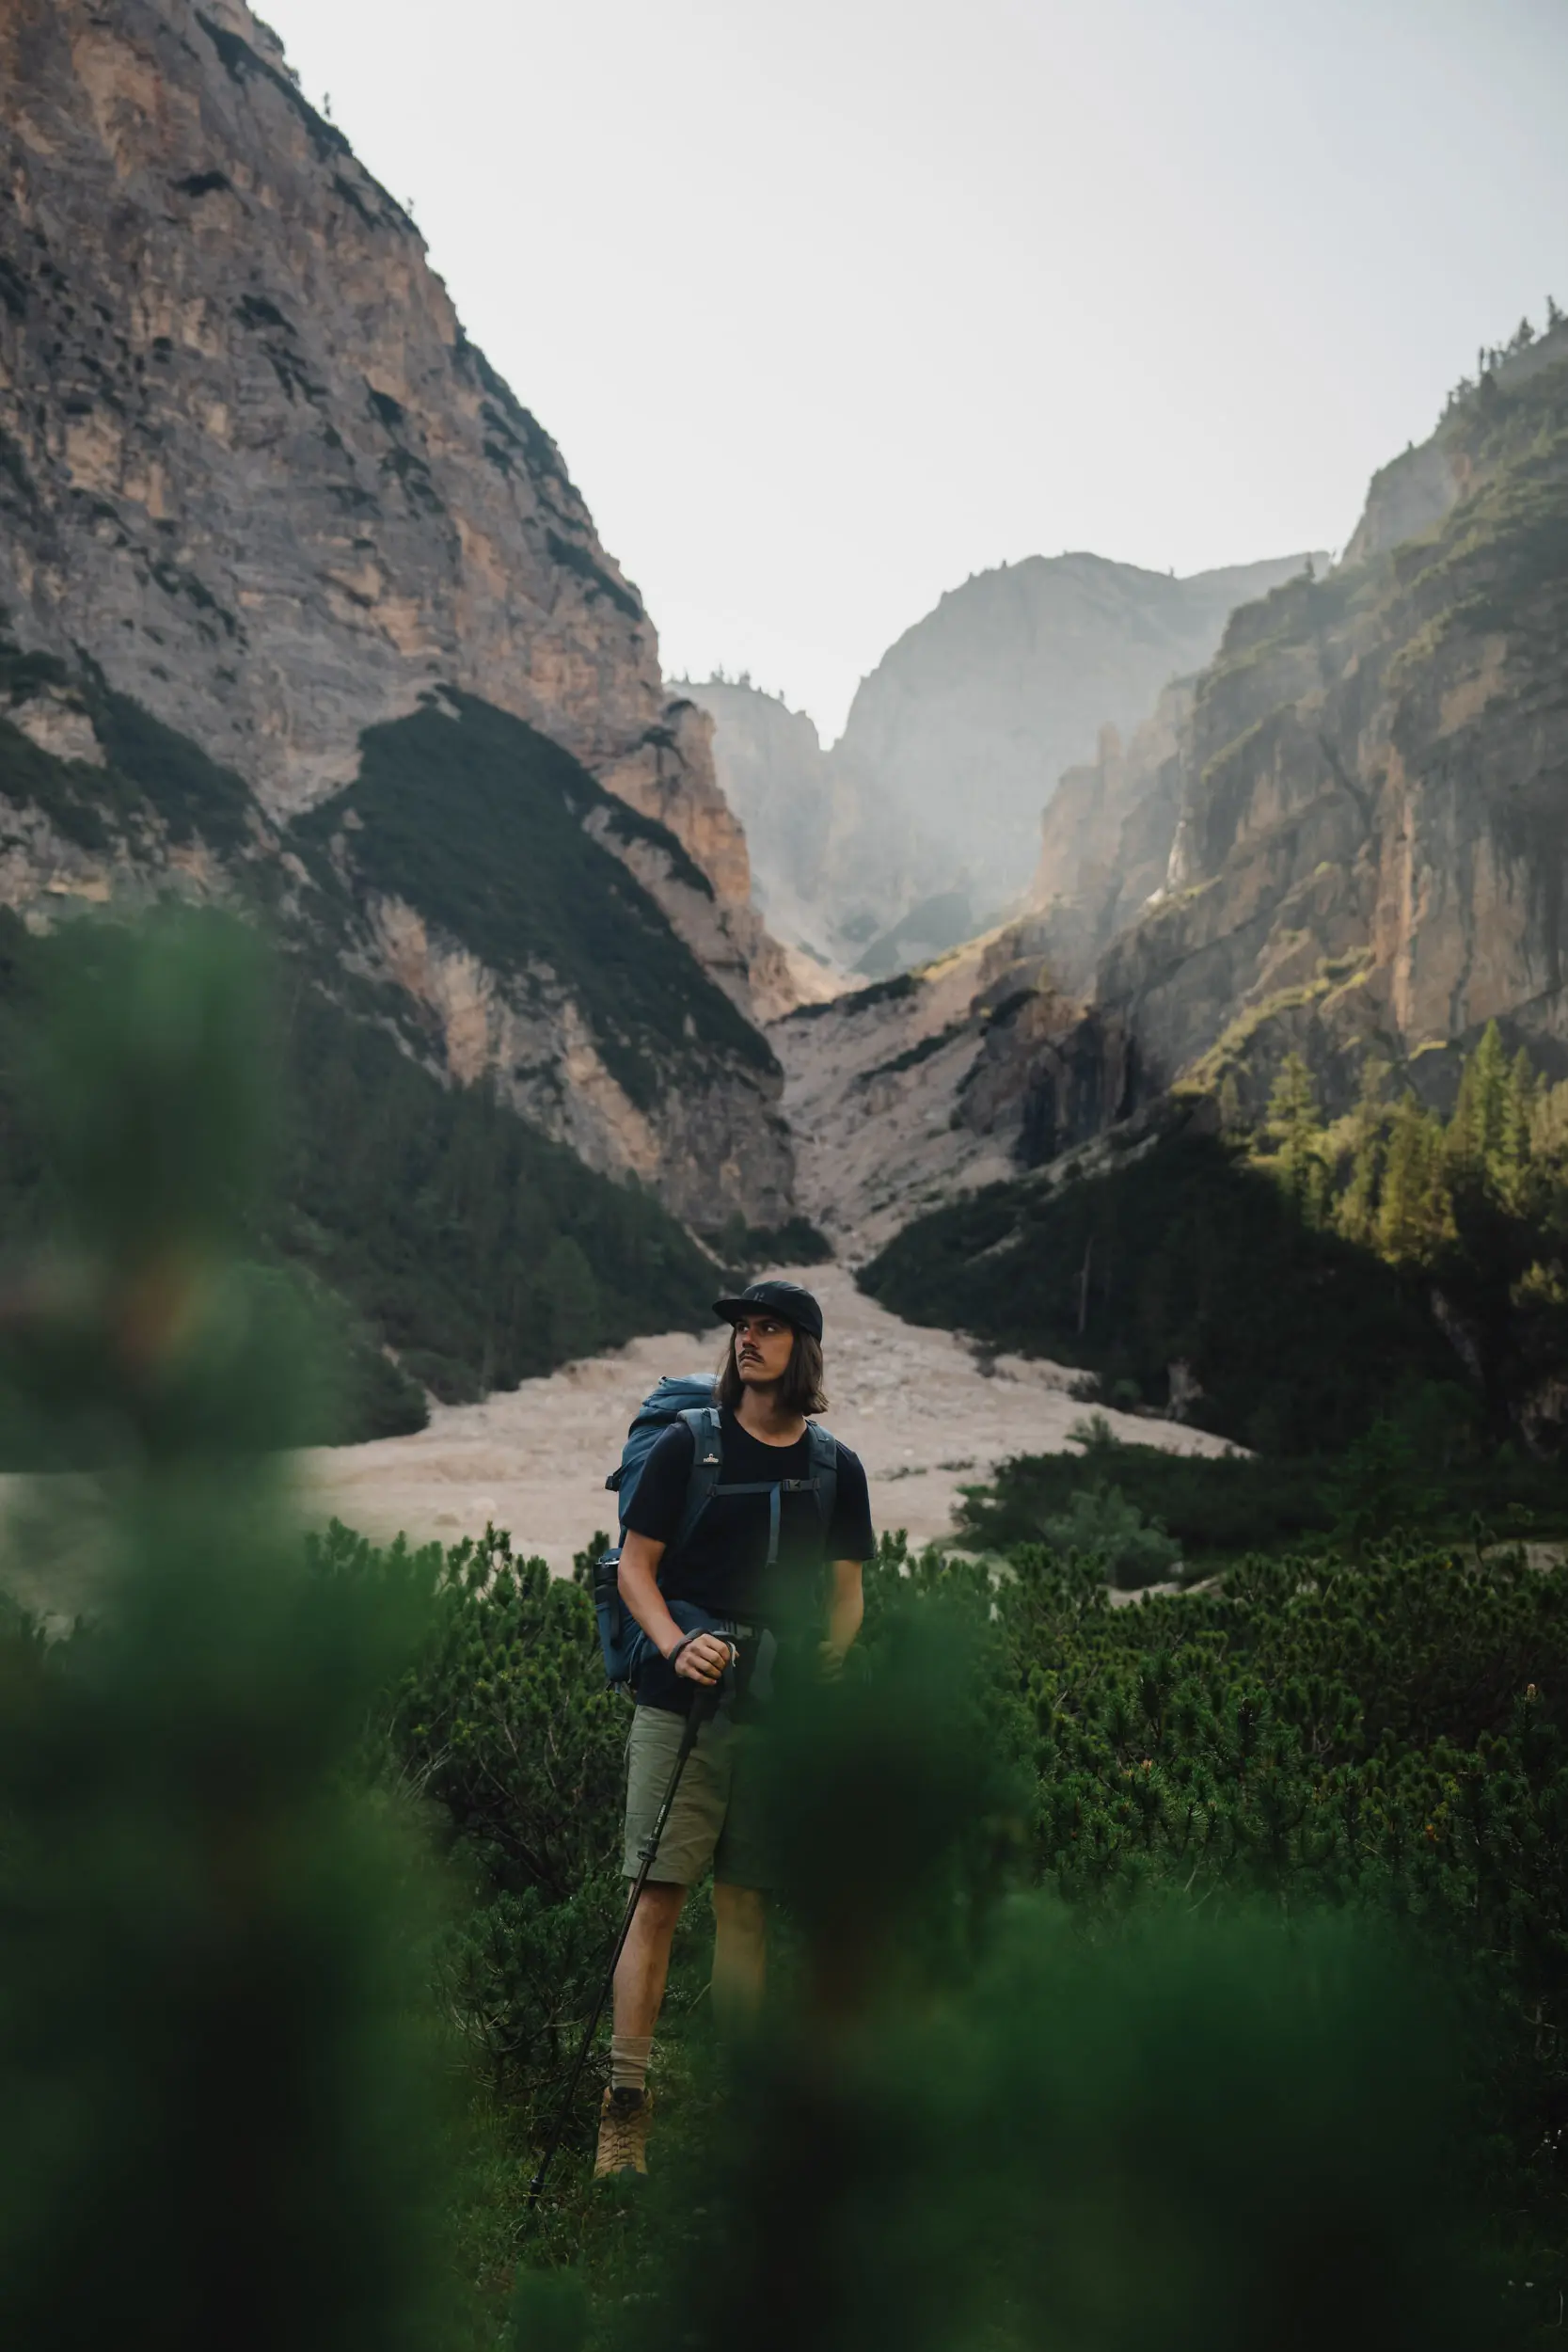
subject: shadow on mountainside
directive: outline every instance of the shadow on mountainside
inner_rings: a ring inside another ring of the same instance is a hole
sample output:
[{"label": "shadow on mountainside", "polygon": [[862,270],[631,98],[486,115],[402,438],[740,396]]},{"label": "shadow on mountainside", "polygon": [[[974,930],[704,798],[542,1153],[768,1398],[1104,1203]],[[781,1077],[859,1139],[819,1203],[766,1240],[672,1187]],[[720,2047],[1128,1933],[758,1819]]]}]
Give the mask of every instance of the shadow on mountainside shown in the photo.
[{"label": "shadow on mountainside", "polygon": [[1452,1382],[1459,1359],[1432,1317],[1420,1284],[1338,1236],[1304,1225],[1275,1184],[1218,1138],[1181,1136],[1100,1180],[1055,1184],[1030,1179],[993,1186],[911,1224],[861,1273],[862,1285],[882,1304],[911,1320],[960,1327],[995,1345],[1090,1367],[1115,1401],[1164,1408],[1174,1401],[1196,1424],[1271,1454],[1339,1452],[1412,1384]]}]

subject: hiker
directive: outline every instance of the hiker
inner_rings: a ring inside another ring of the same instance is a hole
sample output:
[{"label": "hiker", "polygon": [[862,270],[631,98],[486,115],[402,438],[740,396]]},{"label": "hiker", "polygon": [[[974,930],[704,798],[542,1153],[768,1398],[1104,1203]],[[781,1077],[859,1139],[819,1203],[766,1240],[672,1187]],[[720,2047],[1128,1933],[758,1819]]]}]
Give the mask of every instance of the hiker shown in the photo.
[{"label": "hiker", "polygon": [[[767,1894],[772,1878],[762,1822],[757,1751],[773,1662],[789,1659],[789,1633],[820,1579],[826,1583],[825,1637],[818,1642],[819,1667],[836,1673],[862,1625],[862,1565],[875,1551],[864,1469],[854,1454],[806,1422],[824,1408],[821,1308],[807,1289],[773,1279],[715,1303],[715,1313],[731,1325],[716,1388],[720,1457],[715,1489],[676,1556],[664,1558],[684,1518],[699,1440],[688,1420],[675,1420],[648,1454],[626,1515],[618,1574],[621,1599],[653,1647],[638,1677],[628,1755],[625,1869],[629,1879],[669,1782],[694,1694],[722,1685],[732,1692],[700,1731],[614,1976],[610,2083],[602,2102],[595,2177],[643,2171],[652,2101],[646,2077],[675,1927],[688,1891],[712,1865],[716,1931],[712,1985],[721,2025],[741,2024],[754,2012],[764,1986]],[[670,1612],[672,1600],[722,1622],[735,1633],[684,1632]]]}]

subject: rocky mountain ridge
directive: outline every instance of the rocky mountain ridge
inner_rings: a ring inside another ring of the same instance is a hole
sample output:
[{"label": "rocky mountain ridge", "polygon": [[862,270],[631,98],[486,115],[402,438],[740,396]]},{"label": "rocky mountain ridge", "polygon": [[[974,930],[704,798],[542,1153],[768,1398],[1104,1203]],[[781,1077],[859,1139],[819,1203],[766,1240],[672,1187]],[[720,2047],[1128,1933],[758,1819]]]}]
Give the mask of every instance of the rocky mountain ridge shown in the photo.
[{"label": "rocky mountain ridge", "polygon": [[1137,1039],[1143,1095],[1186,1073],[1231,1086],[1240,1109],[1256,1115],[1286,1051],[1305,1052],[1333,1103],[1343,1104],[1369,1053],[1401,1070],[1501,1018],[1552,1059],[1566,1044],[1562,912],[1568,851],[1568,329],[1560,326],[1458,398],[1429,442],[1377,476],[1345,561],[1325,578],[1296,579],[1234,615],[1216,660],[1194,684],[1174,753],[1147,774],[1137,818],[1155,838],[1170,823],[1165,880],[1154,898],[1105,950],[1093,985],[1096,1003]]},{"label": "rocky mountain ridge", "polygon": [[312,806],[353,780],[364,729],[405,716],[441,686],[483,699],[559,741],[610,791],[669,831],[711,888],[692,893],[675,866],[643,856],[640,877],[736,1001],[769,1011],[791,1000],[787,971],[751,907],[747,846],[714,780],[707,723],[660,678],[656,633],[638,595],[605,551],[556,445],[467,340],[413,223],[297,90],[276,39],[241,0],[129,0],[110,12],[81,0],[0,0],[8,207],[0,227],[0,600],[24,648],[94,663],[106,680],[245,780],[274,818]]},{"label": "rocky mountain ridge", "polygon": [[556,446],[465,337],[412,223],[298,93],[275,39],[239,0],[0,0],[7,206],[0,242],[0,903],[36,931],[86,906],[140,907],[166,896],[234,906],[271,926],[314,993],[450,1091],[473,1086],[598,1175],[636,1184],[695,1232],[792,1214],[791,1144],[777,1107],[782,1075],[752,1016],[795,999],[784,958],[752,909],[745,838],[713,780],[709,721],[662,683],[653,626],[599,541]]},{"label": "rocky mountain ridge", "polygon": [[1038,920],[1034,932],[1060,984],[1083,993],[1090,989],[1101,954],[1164,886],[1179,810],[1181,734],[1192,713],[1194,681],[1177,679],[1164,690],[1151,714],[1125,740],[1114,724],[1102,728],[1094,761],[1067,770],[1042,817],[1040,852],[1028,894]]},{"label": "rocky mountain ridge", "polygon": [[[843,738],[825,750],[809,717],[740,679],[683,680],[682,689],[713,719],[719,781],[748,832],[762,905],[780,935],[844,970],[877,978],[946,954],[995,915],[1026,902],[1028,865],[1041,807],[1060,771],[1113,730],[1138,723],[1169,680],[1198,666],[1215,651],[1229,610],[1303,567],[1298,556],[1177,580],[1080,553],[1028,562],[974,576],[900,638],[859,688]],[[1057,818],[1051,837],[1073,872],[1036,885],[1054,897],[1076,888],[1079,794],[1072,795],[1073,818]]]},{"label": "rocky mountain ridge", "polygon": [[1302,1055],[1331,1117],[1351,1107],[1370,1061],[1391,1086],[1446,1101],[1463,1052],[1495,1018],[1549,1075],[1568,1070],[1562,935],[1568,835],[1568,330],[1560,324],[1460,389],[1433,437],[1378,474],[1345,561],[1325,577],[1306,568],[1234,613],[1210,666],[1170,685],[1131,736],[1105,727],[1095,760],[1068,771],[1046,812],[1029,914],[926,968],[774,1028],[806,1156],[802,1179],[814,1212],[857,1256],[955,1198],[1029,1169],[1087,1170],[1103,1153],[1148,1149],[1167,1124],[1259,1120],[1286,1055]]}]

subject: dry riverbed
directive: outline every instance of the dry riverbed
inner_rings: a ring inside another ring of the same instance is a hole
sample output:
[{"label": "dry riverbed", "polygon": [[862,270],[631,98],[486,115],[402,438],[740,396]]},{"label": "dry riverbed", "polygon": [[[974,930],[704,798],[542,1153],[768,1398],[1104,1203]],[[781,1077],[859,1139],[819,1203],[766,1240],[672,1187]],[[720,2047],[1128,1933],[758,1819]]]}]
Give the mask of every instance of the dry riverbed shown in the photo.
[{"label": "dry riverbed", "polygon": [[[312,1522],[337,1517],[369,1536],[454,1541],[494,1523],[510,1531],[517,1550],[541,1555],[561,1573],[595,1531],[612,1523],[612,1501],[603,1486],[638,1402],[661,1375],[702,1371],[717,1357],[721,1335],[663,1334],[576,1364],[471,1406],[434,1406],[429,1429],[414,1436],[302,1455],[301,1501]],[[960,1486],[985,1479],[1002,1459],[1020,1453],[1063,1450],[1087,1408],[1066,1392],[1070,1374],[1052,1364],[1002,1356],[986,1371],[971,1348],[950,1333],[907,1325],[857,1291],[847,1269],[834,1265],[798,1272],[824,1302],[831,1409],[824,1419],[866,1464],[877,1527],[905,1529],[915,1545],[948,1538]],[[1225,1441],[1173,1424],[1109,1412],[1117,1435],[1177,1452],[1222,1453]]]}]

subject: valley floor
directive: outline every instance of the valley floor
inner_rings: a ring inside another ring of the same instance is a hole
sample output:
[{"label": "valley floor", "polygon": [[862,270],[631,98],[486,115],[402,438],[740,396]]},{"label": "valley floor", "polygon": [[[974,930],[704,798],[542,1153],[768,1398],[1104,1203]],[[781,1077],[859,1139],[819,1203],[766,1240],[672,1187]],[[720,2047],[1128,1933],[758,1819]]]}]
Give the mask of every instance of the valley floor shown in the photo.
[{"label": "valley floor", "polygon": [[[717,1327],[710,1338],[677,1332],[646,1338],[467,1406],[436,1406],[424,1433],[301,1456],[302,1501],[314,1522],[335,1516],[366,1535],[451,1542],[483,1533],[487,1520],[510,1531],[517,1550],[542,1555],[557,1572],[565,1572],[595,1530],[611,1523],[613,1504],[603,1485],[638,1403],[661,1375],[700,1371],[720,1352]],[[960,1486],[987,1479],[997,1463],[1011,1454],[1064,1450],[1071,1428],[1089,1409],[1067,1393],[1070,1373],[1053,1364],[1003,1356],[985,1371],[970,1347],[951,1333],[907,1325],[857,1290],[847,1270],[836,1265],[800,1270],[824,1306],[831,1406],[825,1421],[866,1463],[877,1530],[904,1528],[915,1546],[948,1538]],[[1109,1413],[1117,1436],[1179,1452],[1223,1453],[1225,1441],[1176,1424]]]}]

